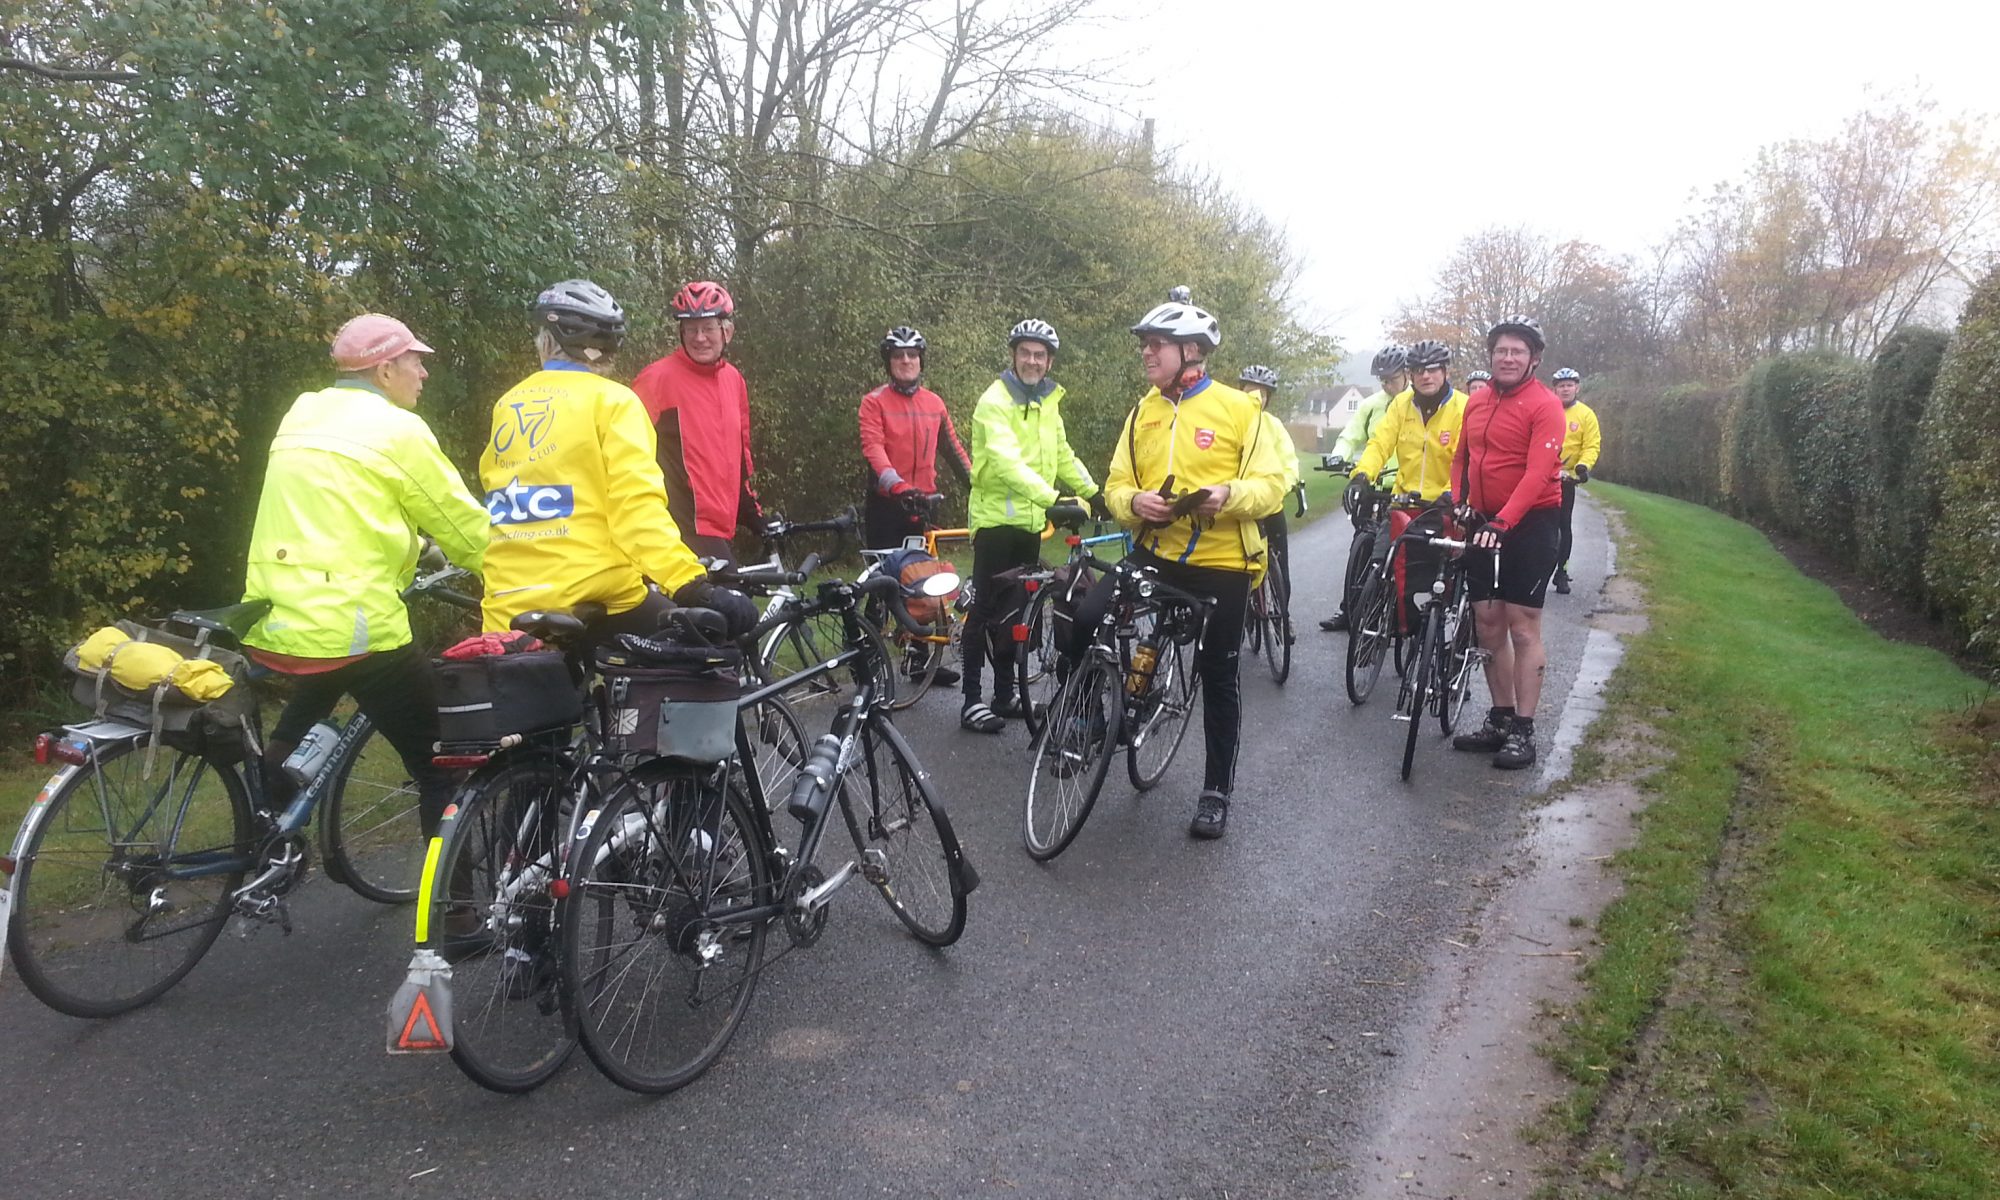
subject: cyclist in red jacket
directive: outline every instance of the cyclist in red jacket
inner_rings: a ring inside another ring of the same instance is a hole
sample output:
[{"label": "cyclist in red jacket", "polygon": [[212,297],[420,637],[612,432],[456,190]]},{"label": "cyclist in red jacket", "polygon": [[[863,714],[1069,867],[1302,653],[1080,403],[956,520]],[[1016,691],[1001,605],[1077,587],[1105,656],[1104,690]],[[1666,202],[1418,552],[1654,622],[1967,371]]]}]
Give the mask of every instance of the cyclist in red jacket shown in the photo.
[{"label": "cyclist in red jacket", "polygon": [[753,466],[747,385],[739,371],[723,357],[735,331],[733,300],[723,286],[701,280],[684,286],[670,302],[682,345],[640,372],[632,386],[655,424],[660,462],[672,517],[683,541],[699,556],[734,562],[730,541],[738,526],[761,526],[764,514],[751,482]]},{"label": "cyclist in red jacket", "polygon": [[937,464],[939,457],[969,489],[971,465],[943,400],[921,383],[927,342],[920,331],[906,325],[890,330],[879,345],[889,382],[865,395],[859,409],[861,447],[871,481],[865,504],[866,545],[871,548],[898,547],[905,537],[924,533],[925,497],[937,491]]},{"label": "cyclist in red jacket", "polygon": [[[1467,587],[1474,609],[1479,647],[1491,652],[1484,669],[1493,705],[1482,728],[1454,738],[1455,749],[1493,753],[1493,767],[1520,769],[1536,762],[1533,720],[1547,664],[1541,629],[1542,606],[1556,562],[1561,519],[1560,452],[1567,428],[1560,398],[1533,375],[1545,349],[1545,338],[1533,318],[1515,316],[1494,325],[1487,335],[1492,383],[1470,394],[1452,474],[1461,520],[1483,519],[1467,552]],[[1497,580],[1487,549],[1501,550]]]}]

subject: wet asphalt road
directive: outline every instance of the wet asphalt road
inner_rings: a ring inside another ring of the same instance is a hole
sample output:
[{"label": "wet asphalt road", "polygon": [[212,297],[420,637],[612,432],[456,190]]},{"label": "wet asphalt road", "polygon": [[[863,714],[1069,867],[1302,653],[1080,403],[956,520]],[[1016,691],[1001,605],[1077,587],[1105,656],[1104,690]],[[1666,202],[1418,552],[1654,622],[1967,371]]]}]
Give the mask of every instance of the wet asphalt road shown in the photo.
[{"label": "wet asphalt road", "polygon": [[[408,958],[409,910],[377,908],[318,878],[297,899],[298,933],[227,934],[187,981],[150,1009],[98,1024],[43,1010],[9,972],[0,978],[0,1156],[10,1197],[413,1196],[1337,1196],[1349,1186],[1344,1163],[1423,1033],[1411,1016],[1430,963],[1462,927],[1507,853],[1537,771],[1499,773],[1425,731],[1411,785],[1397,779],[1404,725],[1392,722],[1393,674],[1363,709],[1350,708],[1338,680],[1344,639],[1313,624],[1331,608],[1349,531],[1337,514],[1292,537],[1301,628],[1293,679],[1282,689],[1246,660],[1244,748],[1228,838],[1199,844],[1184,833],[1201,776],[1198,724],[1161,788],[1137,797],[1116,765],[1080,839],[1051,866],[1035,865],[1018,847],[1027,742],[1017,727],[995,739],[956,731],[954,698],[932,697],[902,719],[984,876],[961,943],[933,953],[908,938],[873,891],[858,883],[837,897],[826,937],[769,970],[734,1045],[703,1080],[663,1100],[630,1096],[599,1077],[580,1053],[550,1085],[527,1098],[489,1095],[440,1057],[391,1058],[382,1053],[384,1008]],[[1545,754],[1576,667],[1605,562],[1604,523],[1588,502],[1577,508],[1577,589],[1548,607],[1549,678],[1538,739]]]}]

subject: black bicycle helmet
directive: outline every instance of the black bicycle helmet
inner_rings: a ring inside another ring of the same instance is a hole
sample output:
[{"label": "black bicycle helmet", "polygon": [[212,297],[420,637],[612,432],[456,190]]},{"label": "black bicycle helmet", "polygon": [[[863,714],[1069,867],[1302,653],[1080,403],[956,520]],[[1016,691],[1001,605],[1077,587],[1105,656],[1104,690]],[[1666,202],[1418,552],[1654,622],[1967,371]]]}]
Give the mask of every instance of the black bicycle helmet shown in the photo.
[{"label": "black bicycle helmet", "polygon": [[1491,351],[1502,334],[1514,334],[1527,342],[1533,352],[1538,355],[1544,352],[1546,345],[1545,337],[1538,323],[1534,318],[1522,315],[1513,315],[1505,318],[1491,327],[1486,336],[1487,350]]},{"label": "black bicycle helmet", "polygon": [[541,292],[534,302],[531,310],[536,329],[548,329],[564,353],[588,362],[595,363],[614,354],[622,344],[626,328],[622,307],[605,289],[586,279],[572,279],[555,284]]},{"label": "black bicycle helmet", "polygon": [[1256,385],[1275,390],[1279,385],[1279,376],[1273,368],[1262,365],[1251,365],[1244,367],[1239,376],[1239,382]]},{"label": "black bicycle helmet", "polygon": [[890,330],[881,341],[880,350],[885,363],[892,351],[900,349],[915,349],[921,358],[927,347],[926,340],[920,331],[910,326],[899,326]]},{"label": "black bicycle helmet", "polygon": [[1441,341],[1433,339],[1423,339],[1410,346],[1406,355],[1407,364],[1412,370],[1447,366],[1452,355],[1449,347]]},{"label": "black bicycle helmet", "polygon": [[1407,367],[1407,349],[1401,343],[1392,343],[1376,353],[1371,364],[1371,374],[1378,378],[1386,378]]}]

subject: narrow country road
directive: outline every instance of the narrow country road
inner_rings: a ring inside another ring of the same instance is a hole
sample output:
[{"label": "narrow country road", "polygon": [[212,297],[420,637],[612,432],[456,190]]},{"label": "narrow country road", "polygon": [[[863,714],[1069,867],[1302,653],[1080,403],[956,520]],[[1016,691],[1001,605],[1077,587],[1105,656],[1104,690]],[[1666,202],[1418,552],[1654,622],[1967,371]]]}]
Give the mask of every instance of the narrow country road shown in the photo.
[{"label": "narrow country road", "polygon": [[[1050,867],[1030,862],[1017,842],[1027,742],[959,733],[952,698],[932,697],[903,719],[984,876],[963,941],[941,954],[919,948],[863,885],[842,893],[823,941],[772,968],[732,1048],[704,1080],[664,1100],[629,1096],[598,1076],[581,1055],[546,1089],[519,1099],[484,1093],[443,1059],[384,1056],[383,1009],[408,957],[409,911],[379,909],[317,879],[298,900],[299,933],[229,934],[181,986],[152,1008],[103,1024],[72,1020],[41,1008],[9,972],[0,978],[0,1149],[10,1196],[201,1200],[220,1195],[765,1197],[1340,1196],[1348,1190],[1344,1153],[1364,1134],[1416,1042],[1412,1003],[1444,938],[1454,938],[1507,853],[1537,771],[1503,774],[1425,732],[1411,784],[1396,778],[1404,726],[1391,721],[1392,676],[1364,708],[1351,709],[1338,682],[1344,639],[1315,628],[1332,606],[1349,532],[1338,513],[1293,537],[1301,626],[1295,674],[1283,690],[1245,661],[1245,749],[1228,838],[1198,844],[1184,833],[1201,772],[1197,730],[1161,789],[1136,798],[1116,768],[1080,840]],[[1588,501],[1577,508],[1576,593],[1548,605],[1549,680],[1539,739],[1545,754],[1576,668],[1606,559],[1604,521]]]}]

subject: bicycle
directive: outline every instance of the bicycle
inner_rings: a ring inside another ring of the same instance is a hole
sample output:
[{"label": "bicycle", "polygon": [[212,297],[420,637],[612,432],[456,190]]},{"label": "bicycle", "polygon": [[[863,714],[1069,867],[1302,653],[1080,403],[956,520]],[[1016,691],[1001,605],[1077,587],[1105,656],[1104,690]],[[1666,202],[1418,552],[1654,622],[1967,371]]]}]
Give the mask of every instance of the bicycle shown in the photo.
[{"label": "bicycle", "polygon": [[[800,674],[851,673],[854,692],[836,713],[793,786],[785,809],[803,825],[795,851],[781,850],[772,831],[762,778],[754,765],[740,772],[677,745],[624,771],[607,802],[578,825],[563,915],[563,985],[586,1050],[605,1075],[630,1090],[659,1094],[684,1086],[707,1070],[731,1039],[768,964],[764,952],[771,925],[780,924],[793,949],[811,947],[824,931],[831,897],[858,873],[874,886],[906,929],[930,947],[950,946],[964,930],[967,897],[979,882],[920,764],[890,718],[879,686],[884,648],[859,610],[862,597],[890,598],[899,584],[879,577],[864,584],[828,580],[802,612],[838,615],[846,636],[842,651]],[[815,863],[836,798],[857,856],[829,874]],[[730,703],[739,709],[779,690],[768,684]],[[739,721],[735,757],[746,758]]]},{"label": "bicycle", "polygon": [[[1413,526],[1397,540],[1423,543],[1445,552],[1438,577],[1429,590],[1413,598],[1422,615],[1414,646],[1413,668],[1400,690],[1395,720],[1408,722],[1401,766],[1401,779],[1409,780],[1419,731],[1427,712],[1435,716],[1442,736],[1452,735],[1470,697],[1473,682],[1489,653],[1477,646],[1477,630],[1466,584],[1464,558],[1470,543],[1470,530],[1460,539]],[[1452,508],[1449,491],[1427,511],[1448,514]],[[1493,548],[1493,578],[1498,579],[1499,549]]]},{"label": "bicycle", "polygon": [[1344,668],[1346,689],[1351,703],[1359,707],[1371,695],[1385,662],[1393,662],[1399,677],[1405,678],[1415,652],[1415,642],[1406,634],[1393,540],[1378,552],[1373,548],[1389,535],[1391,511],[1418,512],[1424,505],[1414,493],[1397,496],[1372,488],[1364,494],[1357,506],[1367,530],[1357,532],[1357,538],[1366,536],[1370,550],[1358,563],[1350,559],[1350,571],[1358,571],[1358,587],[1351,608]]},{"label": "bicycle", "polygon": [[1103,532],[1104,522],[1092,522],[1093,534],[1083,535],[1080,530],[1089,513],[1081,506],[1059,506],[1052,511],[1051,526],[1065,529],[1069,554],[1062,564],[1053,568],[1043,565],[1001,573],[1011,586],[1017,586],[1027,598],[1009,633],[1015,645],[1016,694],[1022,702],[1022,722],[1031,741],[1040,734],[1046,712],[1060,686],[1061,647],[1070,635],[1070,620],[1076,606],[1102,575],[1091,553],[1100,547],[1117,545],[1123,553],[1129,553],[1133,544],[1125,531]]},{"label": "bicycle", "polygon": [[[758,642],[754,661],[757,678],[766,683],[787,681],[785,693],[790,703],[801,705],[840,694],[838,680],[817,675],[807,683],[792,678],[835,655],[845,641],[838,623],[826,617],[810,618],[803,614],[809,602],[789,585],[772,588],[765,611],[764,633]],[[768,558],[756,568],[783,573],[782,548],[789,539],[810,534],[835,534],[837,547],[853,529],[857,519],[852,507],[832,519],[813,522],[791,522],[779,516],[767,524],[764,535]],[[892,669],[878,683],[883,692],[892,697],[898,692]],[[810,560],[816,567],[820,559],[812,555]]]},{"label": "bicycle", "polygon": [[[1288,550],[1282,542],[1272,541],[1269,546],[1265,572],[1251,594],[1244,629],[1245,644],[1251,654],[1263,656],[1275,683],[1283,685],[1289,676],[1295,639],[1291,620]],[[1295,485],[1296,516],[1302,520],[1307,512],[1304,484]]]},{"label": "bicycle", "polygon": [[1157,570],[1123,560],[1109,564],[1082,552],[1092,567],[1110,578],[1109,604],[1090,626],[1074,632],[1088,641],[1064,657],[1059,667],[1065,676],[1034,744],[1033,763],[1024,811],[1023,840],[1028,854],[1039,862],[1054,859],[1074,840],[1101,792],[1114,750],[1124,747],[1128,778],[1137,791],[1148,791],[1162,779],[1186,734],[1195,705],[1197,682],[1194,664],[1214,601],[1177,589],[1160,579]]},{"label": "bicycle", "polygon": [[[192,714],[187,730],[159,729],[126,707],[36,737],[36,762],[59,765],[31,805],[0,868],[0,919],[24,986],[44,1004],[72,1016],[98,1018],[118,1015],[156,1000],[187,975],[209,950],[232,914],[292,929],[286,898],[308,877],[312,845],[305,831],[316,812],[327,874],[366,899],[392,904],[415,898],[422,847],[415,825],[414,789],[381,783],[364,764],[375,727],[358,712],[342,725],[324,761],[281,812],[269,814],[261,766],[262,726],[254,673],[244,669],[235,687],[247,689],[226,729]],[[174,612],[167,623],[191,633],[173,640],[190,655],[241,663],[233,651],[270,606],[265,600],[211,610]],[[405,592],[405,600],[423,595],[476,609],[479,602],[450,586],[466,573],[450,568],[419,576]],[[87,680],[79,685],[79,699],[94,688]]]},{"label": "bicycle", "polygon": [[[578,1031],[561,987],[564,948],[560,936],[569,852],[579,837],[578,816],[603,809],[622,770],[618,755],[604,752],[606,729],[637,736],[640,720],[623,721],[624,697],[606,685],[590,655],[591,627],[605,615],[601,605],[585,604],[568,611],[535,611],[516,616],[512,626],[563,650],[578,692],[582,724],[510,737],[498,744],[440,745],[439,764],[474,771],[446,814],[426,871],[424,905],[417,921],[418,953],[436,948],[452,966],[450,1034],[445,1043],[461,1072],[490,1090],[515,1094],[537,1088],[564,1065],[578,1042]],[[765,779],[788,783],[806,759],[804,728],[779,694],[782,683],[768,687],[743,709],[739,762]],[[763,566],[715,575],[772,594],[804,583],[814,561],[810,555],[802,570],[788,573]],[[668,619],[686,621],[680,609]]]}]

